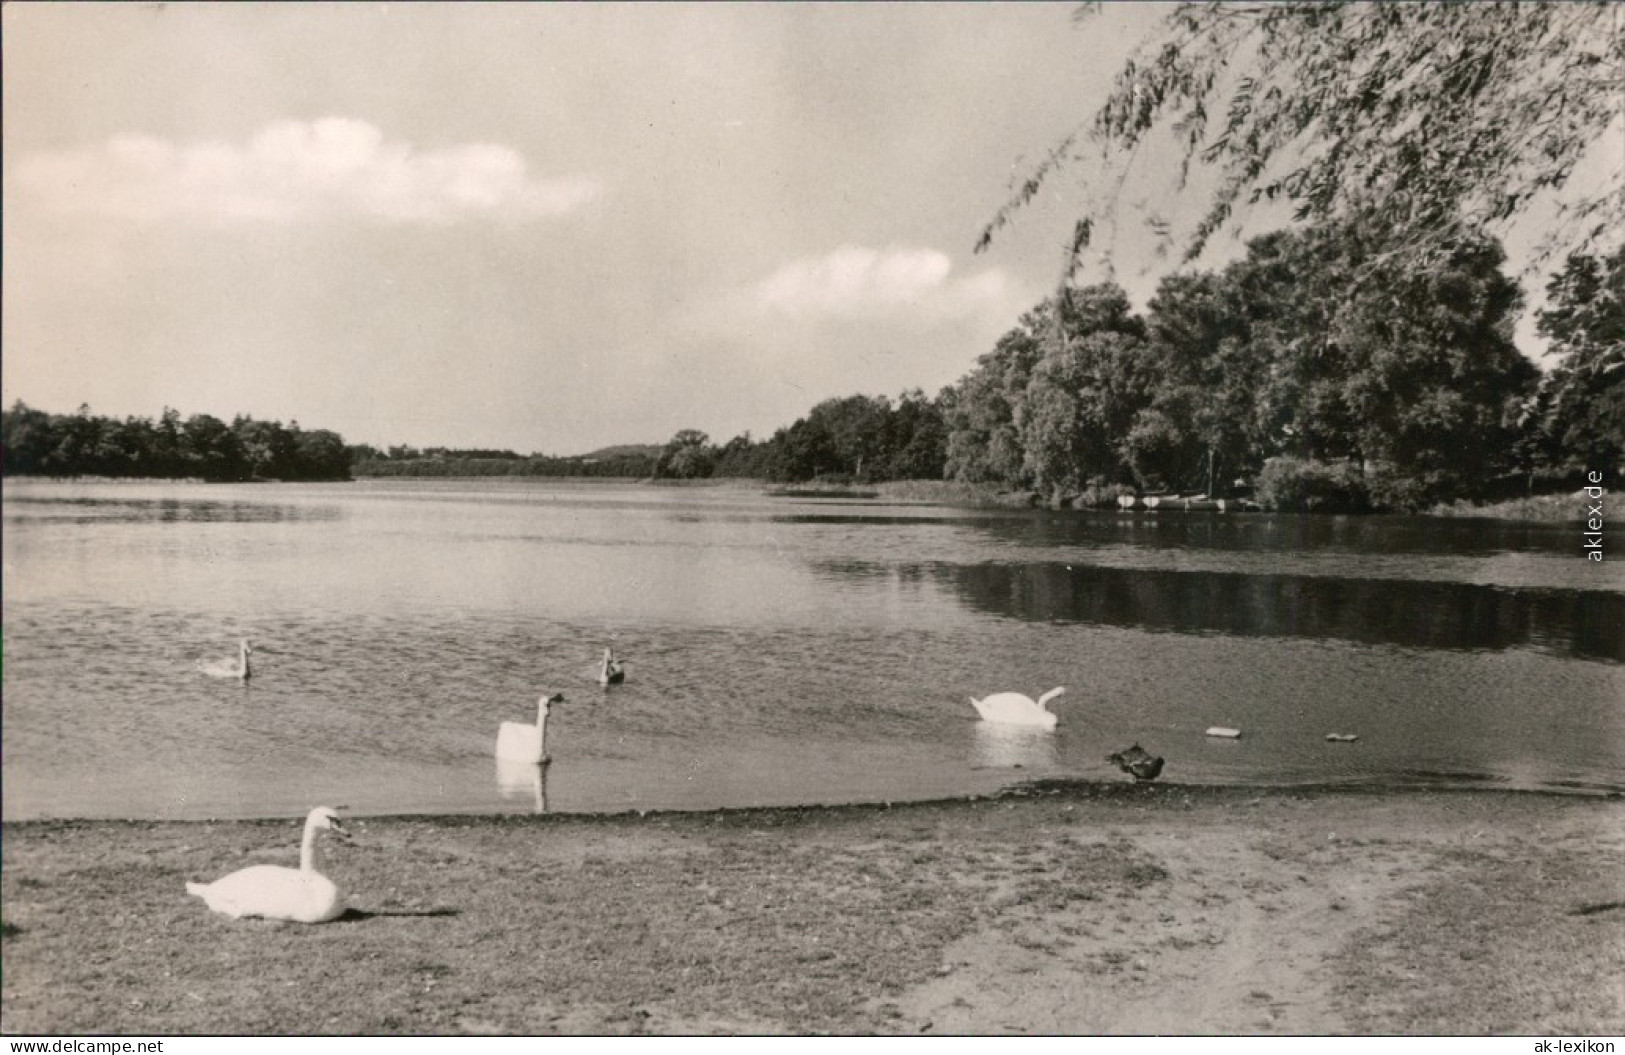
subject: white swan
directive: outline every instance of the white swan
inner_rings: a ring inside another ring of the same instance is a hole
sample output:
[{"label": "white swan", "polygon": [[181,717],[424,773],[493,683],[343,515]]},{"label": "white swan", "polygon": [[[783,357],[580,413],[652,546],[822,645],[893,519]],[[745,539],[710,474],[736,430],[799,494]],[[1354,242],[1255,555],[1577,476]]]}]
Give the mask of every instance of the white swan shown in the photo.
[{"label": "white swan", "polygon": [[599,675],[599,681],[602,686],[624,683],[625,673],[622,663],[614,658],[611,648],[605,647]]},{"label": "white swan", "polygon": [[252,676],[248,656],[253,650],[248,639],[240,639],[239,653],[237,659],[224,659],[205,662],[201,659],[196,662],[197,669],[207,676],[224,679],[228,678],[246,681]]},{"label": "white swan", "polygon": [[498,759],[541,765],[547,764],[550,760],[546,753],[546,725],[550,707],[565,702],[564,695],[555,693],[551,695],[544,694],[539,698],[536,725],[511,722],[504,722],[500,724],[495,753]]},{"label": "white swan", "polygon": [[1045,708],[1048,701],[1066,691],[1064,687],[1057,687],[1043,694],[1036,702],[1024,694],[1013,692],[1007,692],[992,694],[982,700],[970,699],[983,721],[988,722],[1034,726],[1050,729],[1056,728],[1058,717]]},{"label": "white swan", "polygon": [[208,884],[187,882],[188,893],[202,898],[210,909],[233,918],[257,917],[306,923],[317,923],[332,920],[346,911],[343,899],[334,883],[319,871],[316,849],[316,834],[326,828],[345,840],[351,838],[330,807],[317,807],[308,814],[305,822],[299,869],[269,865],[256,865],[241,869]]}]

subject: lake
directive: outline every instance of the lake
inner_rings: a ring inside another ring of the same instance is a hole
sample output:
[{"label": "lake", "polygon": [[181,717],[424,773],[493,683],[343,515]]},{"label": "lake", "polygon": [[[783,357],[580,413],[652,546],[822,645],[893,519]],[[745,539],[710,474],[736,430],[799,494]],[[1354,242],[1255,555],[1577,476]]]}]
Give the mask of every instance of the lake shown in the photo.
[{"label": "lake", "polygon": [[[965,510],[929,505],[769,496],[748,485],[680,488],[597,482],[388,480],[323,485],[5,482],[3,817],[207,818],[297,815],[319,803],[362,813],[588,811],[904,800],[979,793],[1042,778],[1128,781],[1104,756],[1136,742],[1167,759],[1163,782],[1503,787],[1581,792],[1625,791],[1625,532],[1607,532],[1604,564],[1583,559],[1579,525],[1431,518]],[[969,699],[1004,690],[1038,694],[1065,685],[1054,733],[992,728],[978,721]],[[547,779],[493,761],[498,724],[532,720],[542,691],[566,695],[549,719]],[[248,684],[202,677],[195,661],[231,658],[243,636],[256,648]],[[606,644],[626,658],[628,681],[605,690],[594,679]],[[1210,725],[1242,729],[1236,741],[1204,736]]]}]

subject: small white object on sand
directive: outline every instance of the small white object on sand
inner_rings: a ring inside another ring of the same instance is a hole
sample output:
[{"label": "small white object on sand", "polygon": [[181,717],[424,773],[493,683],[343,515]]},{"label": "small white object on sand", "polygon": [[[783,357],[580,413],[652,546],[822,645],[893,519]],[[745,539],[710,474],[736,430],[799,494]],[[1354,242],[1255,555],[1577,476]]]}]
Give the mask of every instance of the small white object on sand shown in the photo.
[{"label": "small white object on sand", "polygon": [[1215,726],[1209,727],[1206,731],[1206,735],[1213,737],[1236,739],[1242,736],[1241,730],[1230,727]]}]

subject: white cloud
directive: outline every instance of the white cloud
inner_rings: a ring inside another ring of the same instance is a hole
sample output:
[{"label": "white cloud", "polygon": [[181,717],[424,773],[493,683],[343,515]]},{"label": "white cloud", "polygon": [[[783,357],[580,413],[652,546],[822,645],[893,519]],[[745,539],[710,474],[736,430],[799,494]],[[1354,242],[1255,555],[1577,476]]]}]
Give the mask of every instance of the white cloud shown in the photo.
[{"label": "white cloud", "polygon": [[18,162],[14,185],[53,211],[148,222],[177,219],[224,223],[285,223],[310,217],[357,216],[385,224],[441,224],[467,217],[518,220],[564,215],[595,198],[601,190],[597,181],[583,178],[535,179],[528,172],[525,159],[509,146],[477,143],[416,152],[409,143],[387,141],[380,130],[365,121],[330,116],[313,122],[282,121],[267,125],[244,144],[210,143],[177,144],[148,136],[118,136],[97,147],[30,155]]},{"label": "white cloud", "polygon": [[947,255],[937,250],[846,246],[822,256],[799,259],[783,265],[752,288],[757,308],[797,318],[869,318],[916,315],[937,319],[962,317],[1004,300],[1007,295],[1004,274],[995,268],[968,278],[951,278],[952,262]]}]

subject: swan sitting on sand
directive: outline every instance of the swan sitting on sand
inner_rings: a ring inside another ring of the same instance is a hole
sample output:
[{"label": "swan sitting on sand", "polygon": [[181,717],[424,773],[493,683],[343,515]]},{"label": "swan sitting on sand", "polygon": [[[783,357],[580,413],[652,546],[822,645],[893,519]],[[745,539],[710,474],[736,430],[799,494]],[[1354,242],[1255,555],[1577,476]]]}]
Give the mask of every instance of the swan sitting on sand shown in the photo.
[{"label": "swan sitting on sand", "polygon": [[245,638],[240,640],[239,654],[235,660],[223,659],[206,662],[200,659],[195,663],[198,671],[210,677],[247,681],[251,676],[249,654],[253,651],[248,640]]},{"label": "swan sitting on sand", "polygon": [[495,753],[497,759],[534,765],[547,765],[550,760],[546,753],[546,725],[550,707],[565,702],[565,696],[556,693],[551,695],[544,694],[539,698],[536,725],[512,722],[504,722],[500,724]]},{"label": "swan sitting on sand", "polygon": [[1057,716],[1046,709],[1047,702],[1067,691],[1062,687],[1057,687],[1043,694],[1036,702],[1024,694],[1013,692],[1007,692],[992,694],[982,700],[970,699],[983,721],[1055,729],[1058,720]]},{"label": "swan sitting on sand", "polygon": [[210,909],[233,918],[256,917],[305,923],[317,923],[332,920],[345,912],[344,902],[335,884],[318,870],[316,839],[318,831],[325,829],[346,840],[350,838],[331,807],[317,807],[309,813],[305,822],[299,869],[269,865],[256,865],[241,869],[208,884],[187,882],[188,893],[202,898]]},{"label": "swan sitting on sand", "polygon": [[601,685],[606,687],[615,684],[621,684],[625,679],[625,672],[622,663],[614,658],[611,648],[605,647],[599,675],[599,681]]}]

